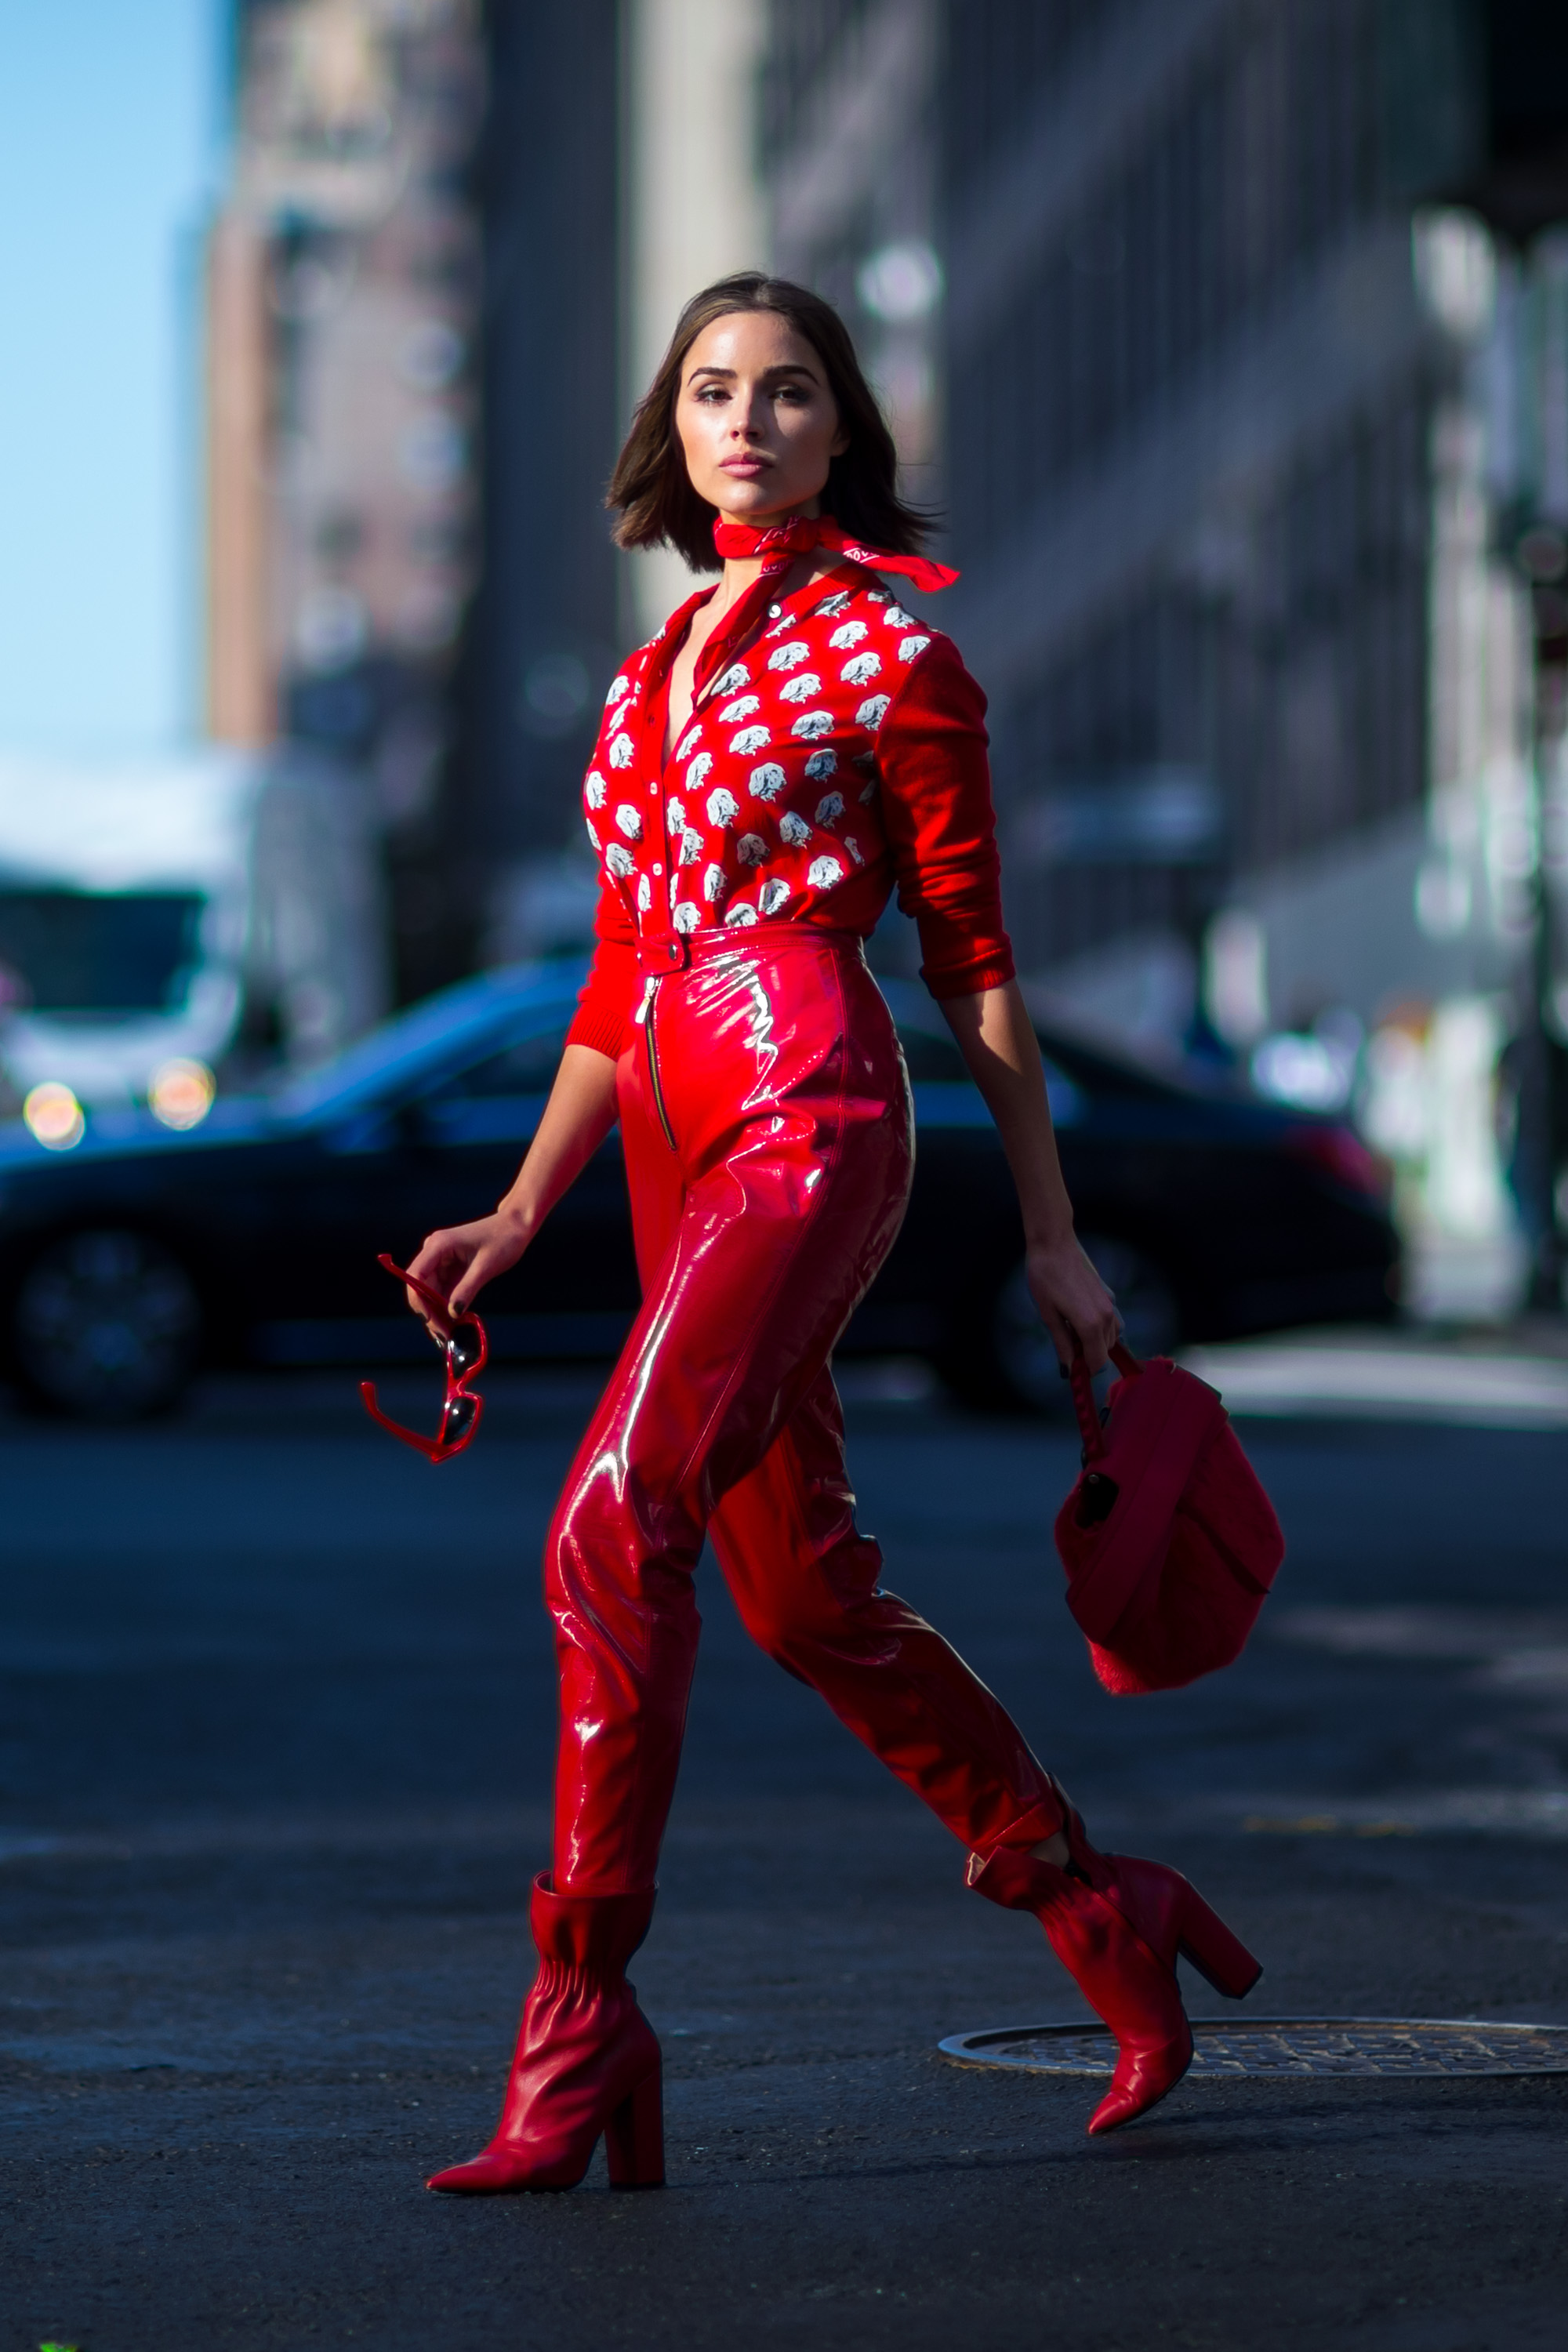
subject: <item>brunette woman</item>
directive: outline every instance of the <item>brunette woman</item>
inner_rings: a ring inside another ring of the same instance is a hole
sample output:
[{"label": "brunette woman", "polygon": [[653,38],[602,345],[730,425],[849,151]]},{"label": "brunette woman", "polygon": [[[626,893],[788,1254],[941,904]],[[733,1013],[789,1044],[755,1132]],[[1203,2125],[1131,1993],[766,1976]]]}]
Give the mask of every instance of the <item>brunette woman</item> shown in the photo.
[{"label": "brunette woman", "polygon": [[1089,2127],[1100,2132],[1146,2109],[1179,2079],[1192,2051],[1173,1967],[1180,1948],[1226,1993],[1246,1991],[1258,1965],[1173,1870],[1099,1852],[1001,1706],[933,1630],[880,1584],[878,1547],[857,1530],[829,1355],[900,1229],[913,1150],[907,1074],[862,948],[893,889],[920,926],[924,971],[1001,1134],[1022,1203],[1031,1293],[1060,1353],[1102,1365],[1118,1329],[1114,1301],[1079,1245],[1055,1149],[1039,1055],[1003,929],[981,696],[951,643],[901,602],[956,576],[920,557],[921,520],[897,496],[891,441],[837,314],[800,287],[746,274],[714,285],[689,304],[622,454],[608,493],[624,547],[673,543],[697,572],[720,570],[616,675],[584,790],[587,832],[603,866],[597,951],[546,1110],[517,1181],[493,1214],[428,1237],[412,1270],[460,1310],[512,1264],[619,1118],[645,1304],[568,1476],[548,1538],[544,1579],[559,1655],[561,1718],[552,1869],[534,1883],[531,1918],[539,1954],[497,2137],[478,2158],[435,2176],[433,2189],[479,2193],[570,2186],[604,2133],[616,2186],[662,2180],[659,2048],[624,1972],[648,1927],[699,1639],[692,1576],[707,1536],[752,1637],[822,1697],[962,1841],[972,1888],[1039,1918],[1058,1956],[1121,2044],[1115,2080]]}]

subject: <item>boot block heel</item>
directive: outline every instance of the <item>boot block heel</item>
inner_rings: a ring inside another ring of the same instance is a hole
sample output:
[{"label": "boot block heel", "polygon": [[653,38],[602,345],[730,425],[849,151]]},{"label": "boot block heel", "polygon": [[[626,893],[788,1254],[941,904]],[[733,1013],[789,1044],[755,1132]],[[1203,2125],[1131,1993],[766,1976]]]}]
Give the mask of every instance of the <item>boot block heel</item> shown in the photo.
[{"label": "boot block heel", "polygon": [[1241,2000],[1254,1988],[1263,1973],[1262,1966],[1190,1885],[1185,1888],[1177,1927],[1177,1948],[1219,1993],[1229,1999]]},{"label": "boot block heel", "polygon": [[610,2184],[614,2189],[629,2189],[659,2188],[665,2185],[660,2068],[658,2063],[612,2113],[605,2126],[605,2137]]}]

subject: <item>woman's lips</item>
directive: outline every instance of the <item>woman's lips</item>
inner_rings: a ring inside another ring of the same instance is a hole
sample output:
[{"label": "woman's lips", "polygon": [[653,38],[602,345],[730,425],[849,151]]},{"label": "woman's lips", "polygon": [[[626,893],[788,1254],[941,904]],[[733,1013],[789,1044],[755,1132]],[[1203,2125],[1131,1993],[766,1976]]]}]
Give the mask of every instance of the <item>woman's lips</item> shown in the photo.
[{"label": "woman's lips", "polygon": [[770,461],[760,458],[736,458],[721,462],[721,469],[737,476],[754,477],[768,469]]}]

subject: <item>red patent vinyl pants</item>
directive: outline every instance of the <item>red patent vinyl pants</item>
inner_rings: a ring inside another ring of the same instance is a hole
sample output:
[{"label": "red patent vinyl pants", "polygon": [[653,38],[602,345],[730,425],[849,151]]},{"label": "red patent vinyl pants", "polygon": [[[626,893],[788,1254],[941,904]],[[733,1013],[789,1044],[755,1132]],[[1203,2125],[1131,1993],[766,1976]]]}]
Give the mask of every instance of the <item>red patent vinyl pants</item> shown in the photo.
[{"label": "red patent vinyl pants", "polygon": [[546,1544],[546,1593],[556,1631],[561,1702],[553,1874],[556,1888],[584,1894],[636,1893],[651,1885],[676,1778],[700,1631],[693,1575],[706,1533],[752,1637],[828,1705],[971,1850],[1032,1846],[1061,1821],[1047,1778],[1003,1707],[934,1631],[879,1582],[879,1547],[857,1530],[829,1353],[894,1240],[908,1200],[913,1147],[907,1080],[889,1013],[854,936],[781,923],[657,944],[642,952],[651,993],[618,1068],[618,1098],[644,1305],[569,1475]]}]

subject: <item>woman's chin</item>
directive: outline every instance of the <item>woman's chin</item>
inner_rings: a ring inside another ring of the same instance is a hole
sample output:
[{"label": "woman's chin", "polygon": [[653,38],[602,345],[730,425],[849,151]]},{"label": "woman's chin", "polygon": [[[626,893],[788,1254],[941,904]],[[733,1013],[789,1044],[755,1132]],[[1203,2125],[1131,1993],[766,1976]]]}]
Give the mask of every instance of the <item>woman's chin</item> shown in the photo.
[{"label": "woman's chin", "polygon": [[758,514],[782,509],[776,488],[763,478],[734,478],[727,476],[709,495],[721,515],[728,520],[753,520]]},{"label": "woman's chin", "polygon": [[724,520],[754,525],[761,517],[781,517],[812,509],[815,502],[813,494],[792,496],[771,477],[746,478],[725,477],[723,486],[708,494]]}]

